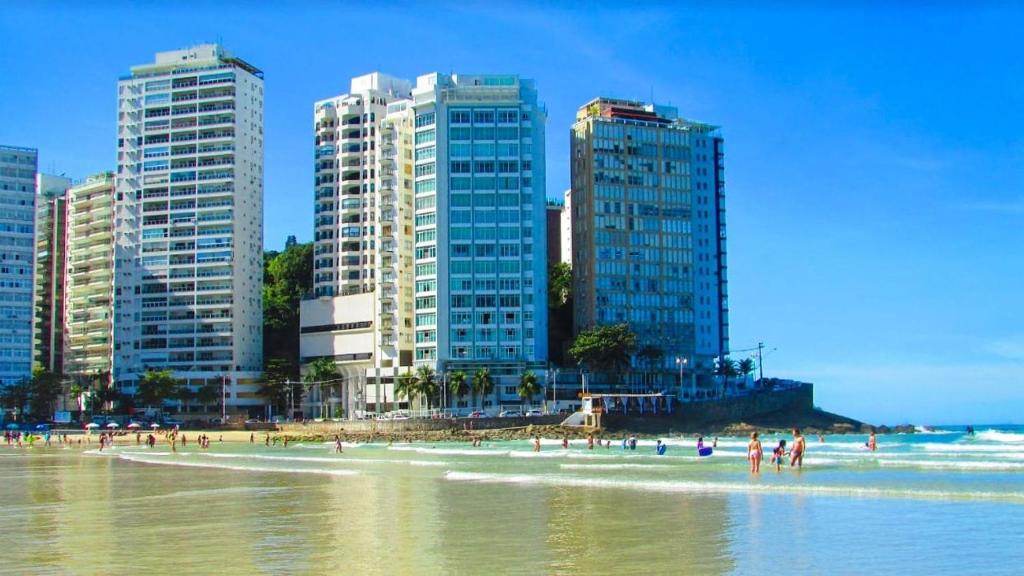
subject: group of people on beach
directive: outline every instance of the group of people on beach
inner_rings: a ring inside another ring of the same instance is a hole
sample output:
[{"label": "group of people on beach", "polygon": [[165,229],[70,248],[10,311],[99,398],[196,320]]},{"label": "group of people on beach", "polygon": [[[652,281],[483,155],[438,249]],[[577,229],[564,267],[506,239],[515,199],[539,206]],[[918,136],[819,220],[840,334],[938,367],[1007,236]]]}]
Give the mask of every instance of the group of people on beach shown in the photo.
[{"label": "group of people on beach", "polygon": [[[776,465],[776,471],[781,471],[785,458],[789,457],[789,467],[802,468],[803,458],[806,451],[806,441],[798,428],[792,429],[793,439],[788,451],[786,439],[781,439],[774,449],[769,463]],[[750,473],[758,473],[765,453],[759,438],[759,432],[751,432],[751,439],[747,447],[747,458],[750,463]],[[819,437],[819,441],[823,441],[823,438]]]}]

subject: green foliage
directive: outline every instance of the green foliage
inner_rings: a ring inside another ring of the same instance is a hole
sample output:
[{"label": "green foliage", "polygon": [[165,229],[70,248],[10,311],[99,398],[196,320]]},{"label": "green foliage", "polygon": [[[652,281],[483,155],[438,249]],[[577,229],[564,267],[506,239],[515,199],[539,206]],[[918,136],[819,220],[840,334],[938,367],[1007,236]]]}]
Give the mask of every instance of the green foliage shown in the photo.
[{"label": "green foliage", "polygon": [[265,361],[264,374],[258,392],[274,409],[277,414],[287,410],[290,398],[296,406],[301,403],[302,389],[295,365],[289,360],[285,358],[270,358]]},{"label": "green foliage", "polygon": [[335,380],[342,377],[335,362],[330,358],[318,358],[310,363],[307,367],[306,374],[304,380],[307,384],[322,383],[328,381]]},{"label": "green foliage", "polygon": [[433,400],[439,395],[440,389],[434,369],[426,365],[421,365],[417,370],[415,380],[415,384],[417,395],[426,397],[428,409],[432,406]]},{"label": "green foliage", "polygon": [[397,399],[405,398],[409,399],[411,405],[412,398],[416,395],[416,377],[409,369],[405,373],[400,375],[395,385],[394,392]]},{"label": "green foliage", "polygon": [[195,400],[200,404],[207,407],[220,401],[222,397],[222,384],[217,384],[209,382],[199,387],[196,391]]},{"label": "green foliage", "polygon": [[565,305],[572,299],[573,285],[573,279],[571,266],[567,263],[563,262],[558,262],[549,268],[548,289],[548,308],[557,309]]},{"label": "green foliage", "polygon": [[36,419],[48,419],[52,417],[54,404],[63,391],[62,383],[63,377],[37,365],[33,369],[33,374],[30,382],[29,401],[30,411]]},{"label": "green foliage", "polygon": [[535,374],[531,371],[527,371],[521,376],[519,385],[517,391],[520,397],[525,400],[531,400],[534,396],[540,392],[540,387]]},{"label": "green foliage", "polygon": [[[298,244],[290,243],[283,252],[268,251],[264,253],[264,276],[263,297],[264,319],[264,358],[269,359],[283,359],[297,367],[299,363],[299,309],[302,298],[312,290],[313,267],[313,243]],[[297,379],[298,374],[292,376]]]},{"label": "green foliage", "polygon": [[739,362],[737,368],[739,373],[745,376],[749,375],[756,369],[756,365],[753,359],[749,358],[745,358]]},{"label": "green foliage", "polygon": [[481,397],[491,393],[494,389],[494,382],[487,368],[478,368],[473,377],[472,386],[473,392]]},{"label": "green foliage", "polygon": [[[172,398],[178,385],[170,369],[160,370],[161,371],[148,370],[139,381],[136,396],[138,401],[143,405],[149,407],[160,407],[166,399]],[[103,387],[99,390],[114,390],[111,388]],[[117,398],[111,397],[108,401],[112,401]]]},{"label": "green foliage", "polygon": [[462,371],[454,371],[449,374],[448,378],[449,386],[449,390],[454,397],[459,398],[464,397],[469,391],[469,386],[466,380],[466,374]]},{"label": "green foliage", "polygon": [[620,324],[596,326],[580,333],[568,351],[573,359],[592,370],[616,374],[628,366],[631,353],[636,349],[636,336],[625,322]]},{"label": "green foliage", "polygon": [[31,381],[26,378],[16,383],[5,386],[0,392],[0,401],[5,409],[16,410],[18,416],[20,417],[24,414],[26,406],[29,402],[31,394]]}]

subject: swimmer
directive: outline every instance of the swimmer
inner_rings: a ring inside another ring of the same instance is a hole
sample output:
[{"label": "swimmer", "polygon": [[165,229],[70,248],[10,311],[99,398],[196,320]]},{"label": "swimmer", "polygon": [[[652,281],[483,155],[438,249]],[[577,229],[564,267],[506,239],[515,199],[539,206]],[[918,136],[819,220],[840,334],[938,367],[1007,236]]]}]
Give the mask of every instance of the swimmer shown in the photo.
[{"label": "swimmer", "polygon": [[751,464],[751,473],[759,473],[761,461],[763,456],[762,444],[760,443],[758,432],[751,432],[751,440],[748,444],[748,459]]}]

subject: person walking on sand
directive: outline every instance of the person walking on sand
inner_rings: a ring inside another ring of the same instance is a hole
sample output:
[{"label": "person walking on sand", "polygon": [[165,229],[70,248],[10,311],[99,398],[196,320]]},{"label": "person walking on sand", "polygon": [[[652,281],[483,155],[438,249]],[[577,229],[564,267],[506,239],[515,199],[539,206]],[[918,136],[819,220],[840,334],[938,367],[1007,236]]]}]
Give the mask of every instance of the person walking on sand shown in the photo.
[{"label": "person walking on sand", "polygon": [[533,447],[533,452],[538,452],[538,454],[541,450],[541,444],[539,436],[535,436],[534,438]]},{"label": "person walking on sand", "polygon": [[798,428],[793,428],[793,445],[789,453],[790,459],[790,467],[797,466],[798,468],[802,468],[802,462],[806,447],[806,443]]},{"label": "person walking on sand", "polygon": [[748,459],[751,465],[751,473],[759,473],[760,469],[760,465],[763,457],[763,453],[761,441],[759,439],[759,435],[756,431],[751,433],[751,439],[748,445]]},{"label": "person walking on sand", "polygon": [[872,431],[869,436],[869,438],[866,444],[867,448],[872,452],[875,452],[877,449],[877,441],[875,432]]}]

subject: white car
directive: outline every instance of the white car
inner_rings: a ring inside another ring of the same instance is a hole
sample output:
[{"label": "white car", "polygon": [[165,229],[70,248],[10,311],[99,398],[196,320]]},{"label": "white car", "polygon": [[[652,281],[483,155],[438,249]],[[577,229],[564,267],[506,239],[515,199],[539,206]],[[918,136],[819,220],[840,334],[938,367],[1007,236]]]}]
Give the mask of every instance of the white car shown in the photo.
[{"label": "white car", "polygon": [[541,410],[535,409],[534,409],[527,411],[525,414],[526,417],[536,417],[543,416],[543,414]]},{"label": "white car", "polygon": [[499,413],[499,417],[505,418],[522,417],[523,413],[518,410],[504,410]]}]

